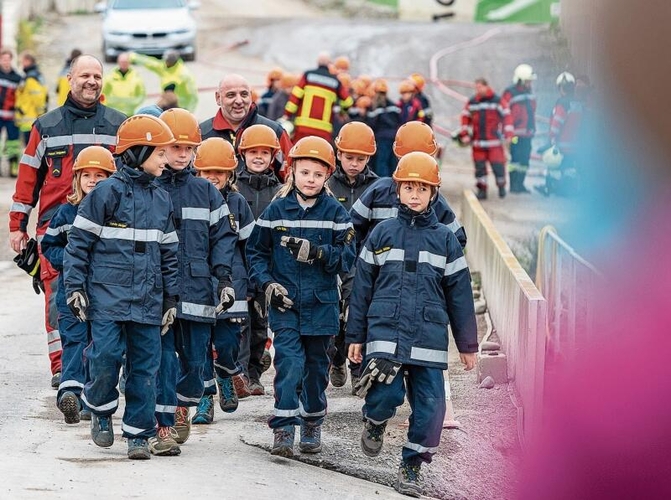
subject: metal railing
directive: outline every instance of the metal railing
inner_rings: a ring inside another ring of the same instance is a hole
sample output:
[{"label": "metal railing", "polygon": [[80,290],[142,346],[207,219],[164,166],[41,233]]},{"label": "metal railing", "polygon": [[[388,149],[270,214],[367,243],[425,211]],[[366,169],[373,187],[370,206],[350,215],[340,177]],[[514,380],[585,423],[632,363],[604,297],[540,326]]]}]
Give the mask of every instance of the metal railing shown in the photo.
[{"label": "metal railing", "polygon": [[602,277],[601,273],[592,265],[575,252],[575,250],[559,237],[554,227],[546,225],[539,234],[538,258],[536,276],[536,285],[547,301],[547,338],[546,357],[548,364],[561,363],[572,360],[576,352],[576,337],[589,335],[593,328],[594,319],[592,315],[592,308],[595,286]]}]

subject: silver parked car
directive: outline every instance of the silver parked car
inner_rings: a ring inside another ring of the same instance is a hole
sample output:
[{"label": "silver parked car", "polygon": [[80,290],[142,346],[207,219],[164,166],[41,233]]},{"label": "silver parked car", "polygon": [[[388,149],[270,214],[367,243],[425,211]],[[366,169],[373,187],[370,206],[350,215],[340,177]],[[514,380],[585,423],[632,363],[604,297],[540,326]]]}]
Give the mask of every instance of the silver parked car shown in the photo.
[{"label": "silver parked car", "polygon": [[200,2],[183,0],[110,0],[96,4],[95,10],[103,14],[102,39],[102,51],[105,62],[114,62],[119,53],[129,51],[160,56],[168,49],[178,50],[184,60],[193,61],[196,56],[196,22],[190,11],[200,6]]}]

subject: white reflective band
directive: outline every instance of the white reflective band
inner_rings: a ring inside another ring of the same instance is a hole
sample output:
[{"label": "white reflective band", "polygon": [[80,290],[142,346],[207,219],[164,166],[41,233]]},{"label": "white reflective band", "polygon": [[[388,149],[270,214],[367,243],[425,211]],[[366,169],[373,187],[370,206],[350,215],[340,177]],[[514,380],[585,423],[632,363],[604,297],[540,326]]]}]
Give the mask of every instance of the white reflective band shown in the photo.
[{"label": "white reflective band", "polygon": [[33,156],[24,153],[21,158],[20,162],[21,164],[25,164],[33,168],[37,169],[40,167],[41,161],[41,160]]},{"label": "white reflective band", "polygon": [[299,408],[300,416],[305,417],[318,417],[325,416],[326,414],[326,409],[322,410],[322,411],[310,413],[306,412],[302,404],[303,403],[299,401]]},{"label": "white reflective band", "polygon": [[97,406],[92,405],[86,398],[84,393],[82,392],[81,397],[82,402],[84,402],[86,406],[95,411],[99,412],[103,412],[111,410],[114,411],[118,406],[118,398],[108,403],[103,405]]},{"label": "white reflective band", "polygon": [[212,387],[216,384],[216,380],[215,379],[211,379],[203,382],[204,387],[207,388]]},{"label": "white reflective band", "polygon": [[59,330],[55,329],[47,333],[47,337],[48,343],[50,343],[54,341],[60,341],[60,335]]},{"label": "white reflective band", "polygon": [[366,342],[366,354],[369,355],[372,353],[382,353],[395,354],[396,350],[397,344],[396,342],[388,341],[383,341],[380,340],[376,341]]},{"label": "white reflective band", "polygon": [[163,244],[178,242],[177,233],[173,231],[167,234],[157,229],[138,229],[130,227],[122,228],[103,226],[91,221],[78,214],[72,226],[94,234],[102,239],[116,239],[130,241],[157,242]]},{"label": "white reflective band", "polygon": [[506,125],[505,127],[504,125],[504,130],[509,131],[513,131],[514,129],[513,125]]},{"label": "white reflective band", "polygon": [[229,216],[230,212],[228,205],[225,202],[222,206],[215,210],[210,213],[210,225],[216,225],[220,220]]},{"label": "white reflective band", "polygon": [[75,380],[66,380],[61,382],[58,387],[58,391],[69,388],[79,388],[83,389],[84,385],[84,384]]},{"label": "white reflective band", "polygon": [[143,433],[146,433],[154,429],[143,429],[128,425],[122,421],[122,423],[121,427],[122,431],[127,433],[131,435],[139,435]]},{"label": "white reflective band", "polygon": [[288,227],[306,229],[331,229],[335,231],[340,231],[349,229],[353,227],[352,222],[342,223],[338,223],[331,221],[309,220],[291,220],[279,219],[268,221],[260,218],[257,222],[258,226],[271,228],[280,227]]},{"label": "white reflective band", "polygon": [[422,348],[416,347],[412,347],[411,350],[410,358],[414,360],[431,362],[438,363],[447,363],[448,359],[448,355],[447,351]]},{"label": "white reflective band", "polygon": [[405,251],[402,249],[391,249],[374,255],[374,259],[376,264],[380,266],[384,265],[388,261],[400,261],[402,262],[405,258]]},{"label": "white reflective band", "polygon": [[216,310],[215,306],[209,305],[205,305],[193,303],[182,301],[179,302],[181,311],[184,314],[197,317],[207,318],[211,319],[216,317]]},{"label": "white reflective band", "polygon": [[448,228],[454,233],[456,233],[460,228],[461,230],[462,226],[459,221],[455,218],[455,220],[448,224],[447,225]]},{"label": "white reflective band", "polygon": [[359,257],[367,263],[371,265],[376,265],[376,263],[373,252],[369,250],[364,246],[361,251]]},{"label": "white reflective band", "polygon": [[29,215],[34,207],[31,206],[23,203],[17,202],[13,202],[10,208],[10,212],[20,212]]},{"label": "white reflective band", "polygon": [[14,89],[18,88],[18,84],[9,80],[4,78],[0,78],[0,87],[4,87]]},{"label": "white reflective band", "polygon": [[71,229],[72,225],[70,224],[65,224],[65,225],[58,227],[54,228],[52,227],[48,227],[46,234],[50,235],[51,236],[57,236],[62,233],[67,232]]},{"label": "white reflective band", "polygon": [[237,368],[233,369],[229,369],[229,368],[214,361],[214,366],[224,371],[230,375],[232,376],[236,375],[240,372]]},{"label": "white reflective band", "polygon": [[372,208],[371,213],[372,219],[377,220],[385,220],[396,217],[398,213],[398,209],[395,207],[387,207],[383,208]]},{"label": "white reflective band", "polygon": [[49,354],[57,352],[62,351],[62,345],[60,339],[57,340],[48,344],[48,350]]},{"label": "white reflective band", "polygon": [[44,138],[40,141],[40,146],[44,145],[45,148],[77,144],[93,145],[96,144],[116,145],[116,135],[84,134],[74,134],[70,135],[56,136]]},{"label": "white reflective band", "polygon": [[338,85],[338,80],[334,77],[327,76],[314,73],[308,73],[306,80],[309,83],[316,83],[330,88],[335,90]]},{"label": "white reflective band", "polygon": [[424,110],[423,110],[426,115],[432,115],[433,113],[432,108],[430,107],[426,107],[428,108],[424,108]]},{"label": "white reflective band", "polygon": [[241,241],[248,239],[252,232],[255,225],[255,221],[252,221],[244,227],[239,229],[238,235],[238,239]]},{"label": "white reflective band", "polygon": [[14,112],[13,110],[0,110],[0,118],[3,119],[8,120],[13,118],[15,113]]},{"label": "white reflective band", "polygon": [[462,256],[452,262],[448,262],[445,268],[445,276],[449,276],[468,268],[467,262],[464,256]]},{"label": "white reflective band", "polygon": [[248,313],[248,301],[243,299],[239,300],[235,300],[233,305],[228,309],[219,314],[221,315],[228,313]]},{"label": "white reflective band", "polygon": [[293,409],[285,410],[274,408],[273,415],[279,417],[292,417],[299,416],[300,414],[299,409]]},{"label": "white reflective band", "polygon": [[498,146],[502,145],[502,141],[497,139],[498,140],[477,140],[473,141],[473,145],[477,147],[491,147]]},{"label": "white reflective band", "polygon": [[425,447],[415,443],[412,443],[408,441],[402,446],[405,448],[411,449],[420,453],[435,453],[438,451],[439,447]]},{"label": "white reflective band", "polygon": [[37,235],[37,240],[38,244],[41,244],[42,240],[44,237],[44,235]]},{"label": "white reflective band", "polygon": [[365,416],[366,420],[376,425],[380,425],[383,424],[389,420],[376,421],[368,416]]},{"label": "white reflective band", "polygon": [[360,199],[356,201],[352,207],[352,209],[365,219],[370,220],[371,210],[362,203]]},{"label": "white reflective band", "polygon": [[183,207],[181,215],[182,215],[182,219],[189,220],[196,220],[205,221],[209,222],[210,218],[210,210],[207,208]]},{"label": "white reflective band", "polygon": [[565,119],[564,117],[559,115],[555,115],[554,117],[553,115],[553,120],[561,124],[563,124],[565,123]]},{"label": "white reflective band", "polygon": [[535,96],[532,94],[520,94],[513,97],[510,101],[510,103],[516,103],[524,101],[530,101],[535,102],[536,100]]},{"label": "white reflective band", "polygon": [[159,413],[162,413],[173,414],[176,412],[177,406],[169,405],[162,405],[157,403],[155,407],[155,411]]},{"label": "white reflective band", "polygon": [[494,102],[483,102],[481,103],[469,104],[467,108],[471,111],[488,110],[495,110],[499,108],[500,108],[499,104]]},{"label": "white reflective band", "polygon": [[200,401],[200,397],[194,398],[190,398],[177,393],[177,397],[178,401],[195,403],[199,403]]},{"label": "white reflective band", "polygon": [[426,251],[420,251],[418,255],[418,263],[427,263],[442,270],[444,269],[447,261],[447,257],[439,255]]}]

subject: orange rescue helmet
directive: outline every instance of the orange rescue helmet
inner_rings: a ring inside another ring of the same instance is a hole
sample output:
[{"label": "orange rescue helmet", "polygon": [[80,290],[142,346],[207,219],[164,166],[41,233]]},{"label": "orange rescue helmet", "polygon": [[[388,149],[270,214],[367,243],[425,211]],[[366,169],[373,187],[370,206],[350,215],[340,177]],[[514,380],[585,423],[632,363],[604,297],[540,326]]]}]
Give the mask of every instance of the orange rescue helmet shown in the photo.
[{"label": "orange rescue helmet", "polygon": [[393,180],[398,183],[403,182],[416,182],[436,187],[440,186],[440,176],[438,164],[432,156],[424,152],[416,151],[407,154],[400,159],[396,169],[392,175]]},{"label": "orange rescue helmet", "polygon": [[335,140],[335,144],[338,151],[369,156],[375,155],[376,149],[376,144],[373,130],[363,122],[353,121],[345,124],[340,130],[338,135]]},{"label": "orange rescue helmet", "polygon": [[335,156],[333,148],[329,142],[322,138],[317,136],[308,136],[300,139],[291,149],[288,155],[292,165],[295,160],[303,158],[309,158],[317,160],[321,162],[328,167],[328,171],[329,175],[333,173],[335,169]]},{"label": "orange rescue helmet", "polygon": [[198,121],[194,115],[188,111],[182,108],[172,108],[165,111],[160,115],[160,119],[166,123],[172,132],[175,139],[175,144],[182,145],[198,146],[202,141],[201,133]]},{"label": "orange rescue helmet", "polygon": [[403,94],[404,93],[413,93],[417,91],[417,89],[416,85],[413,80],[407,79],[400,82],[399,87],[399,93]]},{"label": "orange rescue helmet", "polygon": [[350,67],[350,61],[348,57],[344,56],[339,56],[334,60],[333,64],[335,68],[339,71],[348,71]]},{"label": "orange rescue helmet", "polygon": [[426,82],[424,76],[419,73],[412,73],[409,77],[410,80],[414,82],[415,85],[417,90],[421,92],[424,88]]},{"label": "orange rescue helmet", "polygon": [[283,74],[283,70],[279,67],[275,67],[268,72],[266,76],[266,84],[269,88],[271,86],[273,81],[279,80],[282,78]]},{"label": "orange rescue helmet", "polygon": [[275,131],[266,125],[260,124],[255,124],[245,129],[241,135],[237,148],[240,152],[256,147],[266,147],[271,149],[275,153],[281,148]]},{"label": "orange rescue helmet", "polygon": [[388,84],[386,80],[381,78],[374,81],[373,86],[374,92],[387,93],[389,89]]},{"label": "orange rescue helmet", "polygon": [[238,164],[234,149],[232,145],[221,137],[212,137],[203,141],[201,145],[198,147],[194,161],[194,166],[196,170],[201,171],[213,170],[222,171],[234,171]]},{"label": "orange rescue helmet", "polygon": [[100,146],[90,146],[85,148],[78,154],[73,167],[74,172],[88,168],[96,168],[107,172],[111,174],[117,171],[112,153],[107,148]]},{"label": "orange rescue helmet", "polygon": [[438,146],[432,128],[425,123],[418,121],[411,121],[402,125],[397,131],[393,145],[393,151],[396,156],[400,158],[411,152],[420,151],[434,156],[438,150]]},{"label": "orange rescue helmet", "polygon": [[171,130],[165,122],[158,118],[148,115],[135,115],[125,120],[118,128],[116,138],[116,145],[115,154],[120,155],[128,149],[134,146],[166,146],[176,143],[175,138]]}]

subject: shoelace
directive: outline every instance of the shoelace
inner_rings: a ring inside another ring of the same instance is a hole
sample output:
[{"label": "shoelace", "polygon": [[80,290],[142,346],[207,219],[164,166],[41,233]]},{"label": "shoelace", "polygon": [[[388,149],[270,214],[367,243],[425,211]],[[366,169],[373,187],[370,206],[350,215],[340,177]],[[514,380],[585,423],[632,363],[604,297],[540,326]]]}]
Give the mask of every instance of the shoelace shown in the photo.
[{"label": "shoelace", "polygon": [[188,412],[187,408],[182,407],[178,407],[175,414],[175,421],[176,425],[182,425],[186,423],[188,419],[187,414],[188,416]]},{"label": "shoelace", "polygon": [[367,431],[370,439],[374,441],[379,441],[385,430],[385,425],[377,425],[370,423],[368,425]]},{"label": "shoelace", "polygon": [[224,399],[228,400],[233,399],[235,389],[234,388],[231,379],[225,379],[221,386],[222,391],[224,396]]},{"label": "shoelace", "polygon": [[208,413],[213,406],[213,402],[211,398],[207,397],[203,397],[205,398],[202,398],[197,407],[197,413]]},{"label": "shoelace", "polygon": [[420,466],[403,465],[402,469],[404,478],[409,481],[414,482],[419,482],[420,470],[421,472]]},{"label": "shoelace", "polygon": [[109,430],[109,424],[110,420],[109,417],[99,417],[98,420],[98,425],[100,432],[108,432]]},{"label": "shoelace", "polygon": [[133,438],[129,439],[129,442],[132,447],[143,447],[147,444],[145,440],[140,438]]},{"label": "shoelace", "polygon": [[171,437],[174,439],[179,436],[178,435],[178,434],[174,428],[170,427],[159,427],[158,433],[157,433],[159,438],[161,439],[165,439]]},{"label": "shoelace", "polygon": [[318,433],[317,426],[313,426],[307,425],[303,427],[303,433],[305,437],[310,438],[316,438],[316,437]]}]

